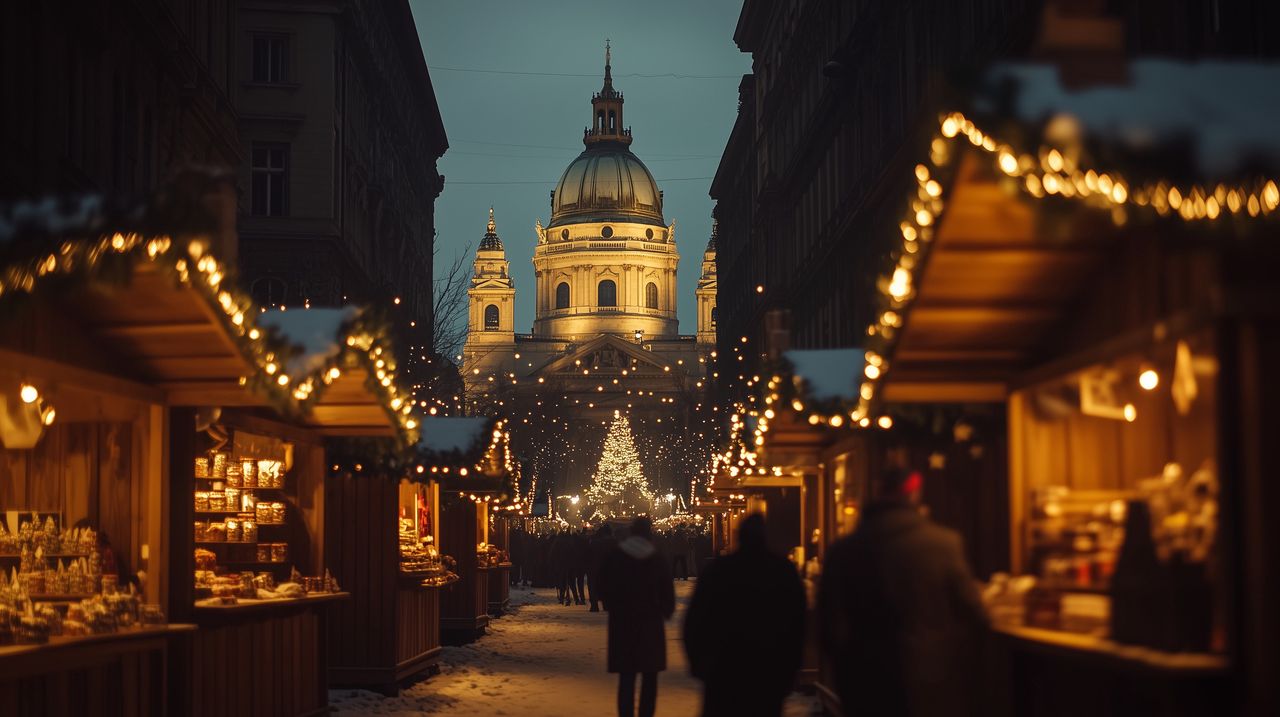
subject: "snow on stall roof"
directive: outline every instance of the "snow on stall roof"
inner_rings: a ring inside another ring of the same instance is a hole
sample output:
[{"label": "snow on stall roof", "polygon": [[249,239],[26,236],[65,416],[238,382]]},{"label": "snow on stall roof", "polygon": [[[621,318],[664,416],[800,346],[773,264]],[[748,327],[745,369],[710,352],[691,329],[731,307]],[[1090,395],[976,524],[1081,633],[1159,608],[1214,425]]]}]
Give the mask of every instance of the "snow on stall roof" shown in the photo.
[{"label": "snow on stall roof", "polygon": [[865,351],[861,349],[846,348],[842,349],[794,350],[784,352],[784,358],[792,364],[794,375],[804,380],[809,398],[820,401],[831,400],[857,401]]},{"label": "snow on stall roof", "polygon": [[0,208],[0,242],[8,242],[25,235],[32,234],[55,236],[95,231],[105,223],[105,202],[101,195],[90,194],[68,197],[50,196],[32,200],[21,200]]},{"label": "snow on stall roof", "polygon": [[361,308],[353,306],[337,308],[281,309],[260,314],[255,318],[260,325],[275,330],[278,336],[302,349],[300,353],[288,359],[284,368],[290,376],[299,377],[318,371],[340,353],[345,337],[339,335],[339,331],[358,316]]},{"label": "snow on stall roof", "polygon": [[424,417],[421,422],[420,438],[417,445],[419,449],[436,453],[458,452],[463,453],[476,446],[487,433],[491,430],[493,419],[486,417]]},{"label": "snow on stall roof", "polygon": [[[1280,64],[1221,61],[1190,62],[1144,58],[1128,63],[1128,84],[1071,89],[1063,87],[1055,65],[1011,63],[995,65],[986,75],[991,90],[1011,79],[1016,85],[1012,108],[1021,122],[1043,123],[1063,115],[1074,119],[1085,134],[1136,151],[1150,151],[1172,142],[1189,142],[1200,171],[1217,178],[1236,176],[1261,162],[1280,167],[1280,135],[1275,126],[1275,118],[1280,115]],[[996,111],[989,96],[974,103],[979,111]]]}]

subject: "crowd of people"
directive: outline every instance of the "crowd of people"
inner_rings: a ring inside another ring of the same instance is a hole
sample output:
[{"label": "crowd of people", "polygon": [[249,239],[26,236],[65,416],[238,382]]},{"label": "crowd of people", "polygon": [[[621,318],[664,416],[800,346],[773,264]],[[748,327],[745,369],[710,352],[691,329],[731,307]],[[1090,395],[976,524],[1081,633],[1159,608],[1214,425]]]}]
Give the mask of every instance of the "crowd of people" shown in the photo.
[{"label": "crowd of people", "polygon": [[[604,558],[617,544],[618,533],[626,532],[625,522],[616,527],[608,522],[593,528],[564,528],[544,533],[529,532],[517,527],[511,531],[509,552],[512,564],[511,581],[514,586],[556,587],[560,603],[570,606],[589,605],[592,612],[600,610],[598,573]],[[667,566],[674,579],[685,580],[696,576],[698,566],[711,557],[711,537],[695,527],[678,526],[668,530],[652,532],[652,541],[660,554],[669,562]]]},{"label": "crowd of people", "polygon": [[[697,583],[683,622],[683,636],[690,672],[704,684],[703,717],[755,715],[777,717],[800,669],[805,640],[806,594],[799,573],[790,560],[769,550],[765,518],[755,513],[741,520],[736,550],[710,561],[710,541],[696,532],[678,529],[659,535],[647,517],[638,517],[616,535],[612,525],[540,535],[516,531],[512,537],[513,581],[556,589],[563,605],[586,605],[608,612],[607,670],[619,675],[617,707],[619,717],[654,717],[659,673],[667,668],[665,624],[676,612],[674,580],[696,574]],[[987,618],[956,533],[932,523],[920,510],[921,474],[889,469],[875,480],[875,496],[855,531],[828,547],[816,608],[820,650],[825,654],[832,684],[848,714],[923,717],[974,714],[976,648]]]}]

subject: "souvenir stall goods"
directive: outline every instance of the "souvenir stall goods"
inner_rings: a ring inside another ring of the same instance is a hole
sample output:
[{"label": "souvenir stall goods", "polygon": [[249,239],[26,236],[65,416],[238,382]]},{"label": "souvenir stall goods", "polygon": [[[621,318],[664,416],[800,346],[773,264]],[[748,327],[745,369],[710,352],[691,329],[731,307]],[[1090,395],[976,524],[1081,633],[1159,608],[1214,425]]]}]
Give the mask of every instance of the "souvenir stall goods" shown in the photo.
[{"label": "souvenir stall goods", "polygon": [[[1265,688],[1262,674],[1280,664],[1274,636],[1251,628],[1267,611],[1254,572],[1277,563],[1273,528],[1244,505],[1260,504],[1269,458],[1256,440],[1262,424],[1251,406],[1267,390],[1277,327],[1263,306],[1274,305],[1278,259],[1269,243],[1280,204],[1280,163],[1240,139],[1253,121],[1254,89],[1276,87],[1273,67],[1137,59],[1126,65],[1101,114],[1094,87],[1064,87],[1053,65],[1002,65],[988,71],[969,109],[941,115],[895,237],[895,263],[881,284],[879,318],[870,328],[861,401],[848,418],[870,424],[923,403],[999,403],[1007,412],[1007,479],[977,484],[976,506],[993,487],[1007,488],[1009,573],[994,574],[984,594],[1013,671],[1009,684],[1038,684],[1040,690],[1007,695],[1016,714],[1065,713],[1189,715],[1234,713],[1240,697]],[[1218,91],[1214,135],[1231,139],[1209,153],[1205,130],[1185,104],[1202,91]],[[1183,109],[1156,118],[1147,111],[1166,99]],[[1246,85],[1221,81],[1226,75],[1255,77]],[[1235,525],[1236,541],[1224,540],[1221,525]],[[1102,116],[1127,118],[1122,132]],[[1000,446],[959,435],[956,442]],[[1259,553],[1242,562],[1244,545]]]}]

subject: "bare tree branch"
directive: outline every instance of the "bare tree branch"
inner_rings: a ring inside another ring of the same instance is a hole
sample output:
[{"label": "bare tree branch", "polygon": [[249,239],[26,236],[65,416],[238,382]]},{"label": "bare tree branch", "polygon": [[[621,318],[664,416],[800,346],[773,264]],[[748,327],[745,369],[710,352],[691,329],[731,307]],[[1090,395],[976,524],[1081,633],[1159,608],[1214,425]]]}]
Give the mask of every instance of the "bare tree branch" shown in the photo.
[{"label": "bare tree branch", "polygon": [[[467,324],[468,290],[471,278],[467,260],[471,253],[469,243],[453,259],[447,269],[437,272],[433,283],[434,313],[434,350],[436,354],[450,361],[455,361],[465,342],[468,328]],[[439,248],[438,242],[434,253],[438,256]]]}]

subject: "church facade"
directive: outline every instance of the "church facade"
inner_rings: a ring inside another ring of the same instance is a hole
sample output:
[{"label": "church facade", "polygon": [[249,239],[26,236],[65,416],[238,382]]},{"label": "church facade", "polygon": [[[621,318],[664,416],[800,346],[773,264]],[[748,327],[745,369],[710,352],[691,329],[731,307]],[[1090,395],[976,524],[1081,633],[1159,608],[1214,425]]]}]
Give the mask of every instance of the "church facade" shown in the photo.
[{"label": "church facade", "polygon": [[[571,393],[622,394],[593,396],[591,414],[609,415],[629,402],[623,383],[631,384],[633,398],[639,388],[637,381],[612,383],[614,377],[638,378],[647,373],[661,374],[661,386],[645,386],[645,397],[660,390],[667,396],[701,382],[715,339],[715,256],[714,235],[703,254],[702,273],[694,299],[698,305],[696,334],[680,335],[677,317],[677,251],[674,220],[669,224],[663,214],[662,193],[646,166],[630,149],[632,130],[623,124],[624,95],[614,88],[607,54],[603,89],[592,97],[592,125],[583,132],[584,151],[567,166],[551,196],[551,216],[546,227],[536,221],[535,282],[531,296],[521,295],[519,300],[535,302],[535,318],[531,333],[517,333],[513,322],[517,292],[492,211],[476,255],[469,294],[468,331],[462,367],[470,399],[481,401],[509,383],[554,379]],[[606,390],[598,391],[599,379],[608,377]]]},{"label": "church facade", "polygon": [[[631,150],[632,132],[623,122],[624,95],[613,87],[608,49],[603,88],[591,98],[592,124],[583,131],[584,151],[568,164],[550,198],[550,218],[545,226],[538,219],[532,259],[536,276],[533,288],[516,287],[509,271],[509,260],[491,208],[487,230],[477,249],[469,294],[468,335],[464,348],[462,368],[470,411],[483,413],[493,406],[511,418],[518,433],[522,424],[557,425],[562,434],[577,422],[598,426],[617,410],[629,413],[638,426],[665,421],[663,429],[698,426],[710,355],[715,346],[715,232],[703,252],[700,281],[692,299],[698,303],[696,333],[680,334],[678,320],[676,225],[663,215],[663,194],[644,163]],[[535,319],[530,333],[517,333],[513,317],[517,301],[534,303]]]}]

